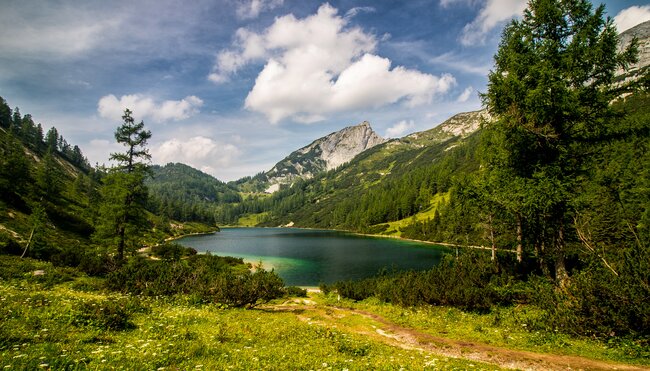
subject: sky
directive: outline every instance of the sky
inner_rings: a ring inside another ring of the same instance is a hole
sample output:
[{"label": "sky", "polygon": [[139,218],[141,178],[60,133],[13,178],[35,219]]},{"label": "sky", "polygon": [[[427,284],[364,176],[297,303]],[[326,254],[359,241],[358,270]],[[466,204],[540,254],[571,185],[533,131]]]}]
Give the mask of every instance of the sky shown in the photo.
[{"label": "sky", "polygon": [[[46,129],[54,125],[69,143],[79,145],[92,164],[108,164],[109,153],[124,150],[114,141],[114,131],[119,125],[125,107],[154,134],[149,143],[153,163],[183,162],[227,182],[268,170],[291,152],[344,127],[368,121],[381,137],[400,137],[413,132],[431,129],[456,113],[481,109],[478,92],[484,92],[502,29],[511,18],[520,16],[527,3],[523,0],[411,0],[407,1],[343,0],[326,2],[307,0],[157,0],[99,1],[77,0],[2,0],[0,7],[0,94],[12,107],[18,107]],[[605,0],[606,10],[620,31],[650,19],[650,6],[643,0]]]}]

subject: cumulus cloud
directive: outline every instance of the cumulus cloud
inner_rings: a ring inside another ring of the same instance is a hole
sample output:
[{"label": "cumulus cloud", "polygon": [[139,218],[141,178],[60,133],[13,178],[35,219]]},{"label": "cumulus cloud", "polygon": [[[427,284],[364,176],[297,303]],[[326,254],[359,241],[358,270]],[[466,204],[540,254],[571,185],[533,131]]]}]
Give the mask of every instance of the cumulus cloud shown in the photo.
[{"label": "cumulus cloud", "polygon": [[195,96],[188,96],[178,101],[172,100],[167,100],[160,103],[156,103],[153,98],[139,94],[128,95],[124,95],[119,98],[111,94],[101,98],[98,103],[98,112],[101,117],[107,118],[115,120],[120,120],[126,108],[130,109],[133,113],[134,117],[141,119],[148,117],[158,122],[163,122],[172,120],[177,121],[191,117],[199,112],[199,107],[203,106],[203,101],[199,98]]},{"label": "cumulus cloud", "polygon": [[231,166],[233,159],[238,157],[241,153],[238,147],[232,144],[219,142],[211,138],[203,136],[196,136],[183,140],[175,138],[166,141],[151,150],[153,161],[160,164],[165,164],[169,162],[179,162],[184,163],[214,175],[219,168]]},{"label": "cumulus cloud", "polygon": [[650,5],[643,6],[632,6],[628,8],[621,10],[614,18],[614,22],[616,26],[619,33],[631,28],[643,22],[650,20]]},{"label": "cumulus cloud", "polygon": [[398,137],[402,137],[409,130],[415,127],[414,120],[405,121],[407,120],[402,120],[386,130],[385,137],[392,138]]},{"label": "cumulus cloud", "polygon": [[282,5],[284,1],[282,0],[244,0],[239,2],[237,6],[236,11],[237,16],[241,19],[253,19],[258,17],[261,12],[274,9],[275,8]]},{"label": "cumulus cloud", "polygon": [[400,66],[392,67],[390,60],[373,54],[377,44],[376,37],[357,27],[348,27],[348,19],[340,16],[335,8],[326,3],[318,9],[317,13],[303,19],[297,19],[292,14],[277,18],[269,28],[259,34],[242,28],[235,35],[234,48],[220,51],[212,74],[208,78],[217,83],[226,81],[242,67],[254,61],[266,61],[245,101],[245,108],[264,114],[273,124],[289,117],[298,122],[314,122],[324,119],[327,114],[355,109],[378,107],[402,101],[409,106],[430,102],[433,96],[447,91],[456,83],[452,75],[435,76]]},{"label": "cumulus cloud", "polygon": [[483,5],[477,17],[470,23],[465,26],[459,40],[463,45],[468,46],[484,43],[489,32],[502,23],[522,14],[527,5],[526,0],[486,0]]},{"label": "cumulus cloud", "polygon": [[457,101],[458,102],[462,103],[468,101],[474,92],[474,88],[470,86],[469,86],[458,96]]}]

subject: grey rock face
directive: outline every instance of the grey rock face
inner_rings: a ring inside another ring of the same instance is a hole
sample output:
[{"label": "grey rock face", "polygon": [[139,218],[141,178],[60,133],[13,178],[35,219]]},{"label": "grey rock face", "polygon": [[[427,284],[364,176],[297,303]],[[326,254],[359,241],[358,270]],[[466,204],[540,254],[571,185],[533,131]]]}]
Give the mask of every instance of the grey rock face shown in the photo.
[{"label": "grey rock face", "polygon": [[619,69],[616,74],[620,76],[625,76],[625,80],[633,80],[639,77],[641,71],[646,69],[650,64],[650,21],[646,21],[621,33],[619,43],[619,52],[625,48],[630,44],[634,37],[636,37],[638,41],[638,62],[631,65],[627,72],[622,69]]},{"label": "grey rock face", "polygon": [[321,172],[330,170],[348,162],[357,155],[366,150],[386,141],[373,130],[368,122],[366,121],[358,125],[348,127],[316,140],[310,144],[292,153],[286,158],[278,163],[269,171],[265,174],[270,185],[265,191],[271,193],[278,190],[281,184],[289,184],[298,178],[308,179]]}]

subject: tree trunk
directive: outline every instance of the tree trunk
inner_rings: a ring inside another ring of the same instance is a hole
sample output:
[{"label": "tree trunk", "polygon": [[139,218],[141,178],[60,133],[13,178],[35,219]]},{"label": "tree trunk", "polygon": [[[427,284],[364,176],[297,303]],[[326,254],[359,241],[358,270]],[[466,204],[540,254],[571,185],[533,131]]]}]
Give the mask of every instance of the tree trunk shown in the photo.
[{"label": "tree trunk", "polygon": [[490,235],[491,247],[491,259],[492,261],[496,261],[496,244],[494,234],[493,219],[493,215],[489,214],[488,218]]},{"label": "tree trunk", "polygon": [[522,220],[521,216],[518,212],[516,215],[517,233],[517,237],[516,258],[518,263],[522,263],[523,259],[523,237]]},{"label": "tree trunk", "polygon": [[118,243],[117,252],[117,258],[118,262],[122,262],[124,257],[125,239],[125,226],[120,226],[118,232],[119,239]]},{"label": "tree trunk", "polygon": [[30,236],[23,252],[20,258],[24,258],[28,250],[35,232],[36,227],[34,227],[31,232]]},{"label": "tree trunk", "polygon": [[551,279],[552,277],[544,256],[545,245],[543,241],[538,241],[535,245],[535,255],[538,261],[539,266],[543,274],[546,278]]},{"label": "tree trunk", "polygon": [[555,267],[556,279],[559,286],[563,288],[567,286],[569,282],[569,277],[565,262],[565,243],[564,238],[563,227],[561,226],[557,234],[555,245]]}]

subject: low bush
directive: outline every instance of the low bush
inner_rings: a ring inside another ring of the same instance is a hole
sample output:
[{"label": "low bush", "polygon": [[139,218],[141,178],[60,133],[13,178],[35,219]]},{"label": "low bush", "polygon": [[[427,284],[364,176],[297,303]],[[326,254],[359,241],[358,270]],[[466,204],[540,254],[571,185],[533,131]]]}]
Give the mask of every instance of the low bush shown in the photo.
[{"label": "low bush", "polygon": [[296,286],[290,286],[285,288],[285,291],[288,296],[297,297],[307,297],[307,290]]},{"label": "low bush", "polygon": [[19,255],[22,253],[22,249],[20,245],[10,236],[4,233],[0,233],[0,254]]},{"label": "low bush", "polygon": [[510,287],[513,281],[509,273],[505,271],[495,264],[484,254],[473,252],[466,252],[457,258],[450,255],[445,256],[438,265],[427,271],[417,272],[413,271],[384,274],[366,280],[337,282],[333,286],[341,296],[355,300],[361,300],[374,296],[384,301],[408,307],[422,304],[445,305],[455,306],[463,309],[483,311],[489,310],[492,305],[499,304],[509,304],[522,293],[512,288],[504,291],[503,287]]},{"label": "low bush", "polygon": [[215,302],[234,307],[251,307],[284,295],[283,282],[277,274],[260,269],[253,272],[247,269],[237,269],[233,262],[244,262],[240,259],[228,259],[216,256],[204,255],[196,255],[187,259],[175,261],[152,260],[136,256],[118,270],[109,274],[106,283],[109,289],[126,293],[154,296],[162,295],[167,296],[181,294],[189,294],[196,300]]},{"label": "low bush", "polygon": [[541,330],[555,330],[575,335],[609,338],[616,336],[629,336],[650,339],[650,307],[648,303],[650,296],[650,287],[645,276],[646,284],[637,284],[644,278],[635,275],[623,267],[617,276],[597,263],[573,275],[571,282],[565,289],[559,289],[552,282],[542,279],[535,280],[531,295],[536,305],[544,309],[546,314],[536,327]]},{"label": "low bush", "polygon": [[110,299],[104,300],[92,300],[79,302],[73,309],[72,320],[73,324],[80,326],[89,326],[97,328],[101,330],[111,330],[115,331],[131,329],[135,327],[131,321],[133,314],[146,311],[146,309],[137,298],[123,298],[115,300]]},{"label": "low bush", "polygon": [[172,261],[176,261],[182,258],[198,254],[196,250],[192,248],[183,246],[179,244],[175,243],[164,243],[152,247],[151,250],[152,255],[159,258],[163,260]]},{"label": "low bush", "polygon": [[55,267],[50,263],[44,262],[29,258],[22,258],[15,256],[3,256],[0,260],[0,279],[8,280],[13,279],[26,279],[31,282],[40,283],[46,287],[50,287],[61,283],[70,281],[83,275],[75,269],[66,267]]}]

